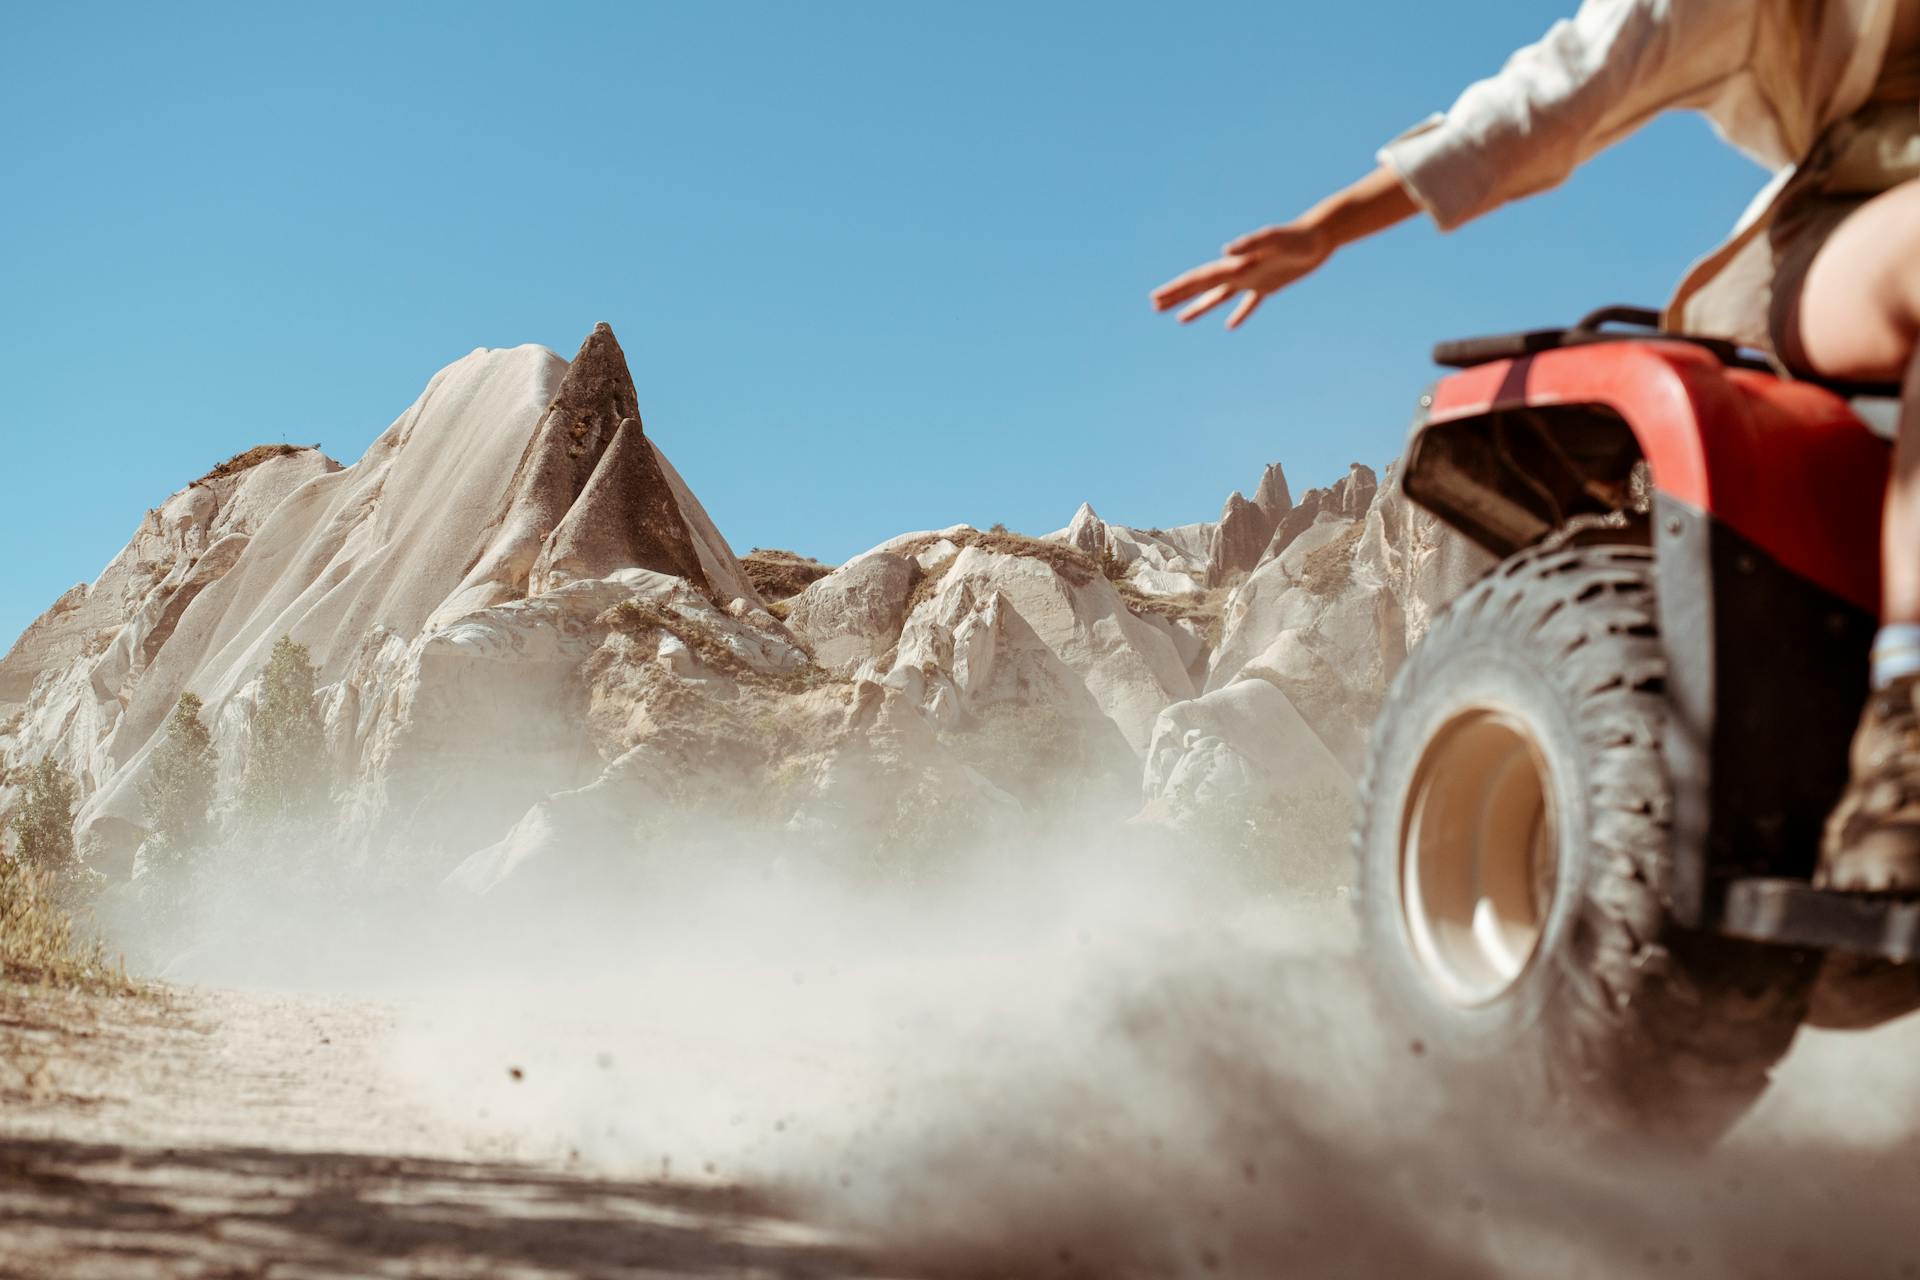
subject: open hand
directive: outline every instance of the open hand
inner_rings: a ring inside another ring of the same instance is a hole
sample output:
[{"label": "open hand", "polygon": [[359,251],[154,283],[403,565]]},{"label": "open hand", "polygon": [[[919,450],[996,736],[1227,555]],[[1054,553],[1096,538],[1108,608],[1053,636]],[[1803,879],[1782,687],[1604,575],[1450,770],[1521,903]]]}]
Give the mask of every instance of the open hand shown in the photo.
[{"label": "open hand", "polygon": [[1330,257],[1331,246],[1319,228],[1297,222],[1263,229],[1227,244],[1222,257],[1194,269],[1160,286],[1151,296],[1155,310],[1163,311],[1188,303],[1177,318],[1184,324],[1199,318],[1239,294],[1239,301],[1227,318],[1226,329],[1235,329],[1245,322],[1267,296],[1311,273]]}]

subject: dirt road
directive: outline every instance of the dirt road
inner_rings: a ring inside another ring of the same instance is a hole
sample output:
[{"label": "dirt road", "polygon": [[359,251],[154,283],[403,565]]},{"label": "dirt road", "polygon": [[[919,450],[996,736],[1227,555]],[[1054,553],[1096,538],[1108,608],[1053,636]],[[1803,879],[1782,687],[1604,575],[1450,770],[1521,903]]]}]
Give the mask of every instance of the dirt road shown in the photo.
[{"label": "dirt road", "polygon": [[1689,1159],[1660,1148],[1595,1158],[1554,1133],[1522,1129],[1500,1099],[1437,1086],[1425,1057],[1369,1015],[1352,950],[1292,917],[1238,939],[1071,928],[1045,944],[1020,920],[959,946],[919,952],[904,934],[854,930],[855,947],[808,956],[789,938],[698,953],[686,937],[654,937],[667,967],[542,984],[493,975],[383,998],[163,987],[141,997],[102,999],[0,986],[0,1278],[722,1276],[1124,1278],[1419,1275],[1425,1277],[1920,1277],[1920,1237],[1909,1224],[1920,1187],[1920,1017],[1865,1035],[1804,1034],[1756,1111],[1712,1154]]},{"label": "dirt road", "polygon": [[465,1131],[395,1095],[379,1059],[394,1022],[390,1006],[339,998],[165,989],[140,997],[107,999],[0,986],[0,1276],[119,1280],[147,1277],[246,1277],[847,1276],[892,1275],[847,1247],[791,1220],[766,1195],[722,1184],[598,1178],[561,1159],[528,1159],[503,1150],[499,1138]]}]

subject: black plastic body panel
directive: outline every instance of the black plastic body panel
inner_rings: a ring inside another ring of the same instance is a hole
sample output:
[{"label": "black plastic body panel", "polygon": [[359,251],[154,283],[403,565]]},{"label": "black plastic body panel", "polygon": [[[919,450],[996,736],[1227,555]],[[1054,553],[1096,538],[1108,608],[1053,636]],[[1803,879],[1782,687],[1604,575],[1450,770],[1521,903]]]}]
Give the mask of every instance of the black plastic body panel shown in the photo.
[{"label": "black plastic body panel", "polygon": [[1714,927],[1724,913],[1727,883],[1749,877],[1811,878],[1823,823],[1846,780],[1848,746],[1867,688],[1867,657],[1876,623],[1870,615],[1793,574],[1718,521],[1664,495],[1655,495],[1652,515],[1663,641],[1668,653],[1670,718],[1664,741],[1674,787],[1675,916],[1688,925]]}]

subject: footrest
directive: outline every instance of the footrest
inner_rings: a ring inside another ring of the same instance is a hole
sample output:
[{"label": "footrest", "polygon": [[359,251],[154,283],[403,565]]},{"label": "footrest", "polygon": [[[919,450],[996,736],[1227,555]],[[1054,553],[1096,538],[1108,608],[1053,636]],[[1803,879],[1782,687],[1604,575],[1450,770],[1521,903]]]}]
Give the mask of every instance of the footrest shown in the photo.
[{"label": "footrest", "polygon": [[1920,899],[1817,889],[1804,880],[1758,877],[1735,879],[1727,884],[1718,930],[1732,936],[1789,945],[1840,949],[1902,962],[1920,959]]}]

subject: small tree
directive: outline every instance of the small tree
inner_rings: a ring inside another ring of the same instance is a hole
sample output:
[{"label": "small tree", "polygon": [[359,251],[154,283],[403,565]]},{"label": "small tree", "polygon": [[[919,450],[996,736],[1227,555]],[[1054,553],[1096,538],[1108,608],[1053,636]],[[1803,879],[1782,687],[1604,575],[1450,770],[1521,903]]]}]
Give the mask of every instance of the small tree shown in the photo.
[{"label": "small tree", "polygon": [[204,705],[196,695],[183,692],[167,724],[165,740],[154,752],[149,772],[141,787],[147,822],[153,840],[165,857],[175,861],[206,847],[210,833],[210,817],[217,775],[217,759],[208,729],[200,717]]},{"label": "small tree", "polygon": [[74,786],[67,774],[49,757],[43,757],[29,773],[23,807],[14,822],[20,860],[29,866],[48,873],[64,874],[73,863],[74,847],[72,823],[73,816]]},{"label": "small tree", "polygon": [[314,697],[315,673],[308,649],[283,635],[273,648],[265,674],[261,702],[253,724],[252,739],[241,786],[239,811],[243,823],[259,826],[276,826],[317,820],[321,815],[328,792],[322,727]]}]

